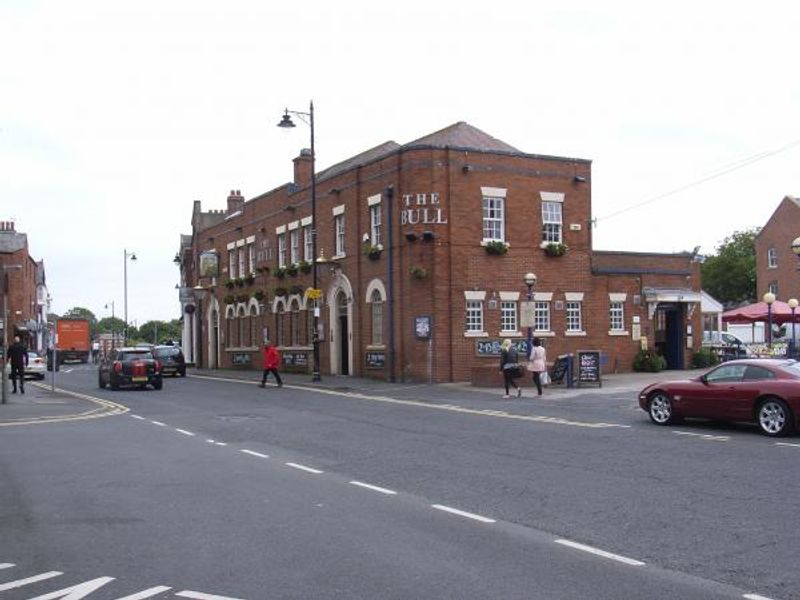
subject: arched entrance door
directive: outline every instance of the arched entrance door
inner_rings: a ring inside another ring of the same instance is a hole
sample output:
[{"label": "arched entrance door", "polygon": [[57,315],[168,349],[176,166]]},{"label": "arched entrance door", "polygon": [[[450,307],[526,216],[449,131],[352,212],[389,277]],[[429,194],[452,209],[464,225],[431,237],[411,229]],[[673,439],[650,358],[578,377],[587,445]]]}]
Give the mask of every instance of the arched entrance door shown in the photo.
[{"label": "arched entrance door", "polygon": [[350,357],[349,338],[348,297],[341,289],[336,296],[336,305],[337,323],[336,323],[338,347],[338,372],[343,375],[349,375],[349,365]]},{"label": "arched entrance door", "polygon": [[680,303],[662,303],[658,305],[655,315],[655,346],[658,353],[666,359],[668,369],[684,369],[684,348],[685,344],[684,329],[684,305]]}]

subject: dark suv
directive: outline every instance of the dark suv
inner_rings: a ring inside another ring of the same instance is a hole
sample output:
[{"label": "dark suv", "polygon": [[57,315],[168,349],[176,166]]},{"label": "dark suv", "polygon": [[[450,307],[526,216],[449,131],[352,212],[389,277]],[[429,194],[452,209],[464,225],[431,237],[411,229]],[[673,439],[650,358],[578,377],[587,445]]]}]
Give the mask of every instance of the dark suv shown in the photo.
[{"label": "dark suv", "polygon": [[162,366],[162,372],[164,375],[169,374],[176,376],[180,375],[182,377],[186,377],[186,363],[181,347],[165,345],[163,346],[157,346],[153,349],[153,353],[156,359],[160,361]]},{"label": "dark suv", "polygon": [[148,384],[157,390],[162,389],[163,384],[161,363],[153,355],[151,350],[144,348],[132,348],[124,347],[111,350],[104,360],[100,364],[98,374],[98,386],[103,389],[109,384],[113,391],[123,386],[134,386],[145,389]]}]

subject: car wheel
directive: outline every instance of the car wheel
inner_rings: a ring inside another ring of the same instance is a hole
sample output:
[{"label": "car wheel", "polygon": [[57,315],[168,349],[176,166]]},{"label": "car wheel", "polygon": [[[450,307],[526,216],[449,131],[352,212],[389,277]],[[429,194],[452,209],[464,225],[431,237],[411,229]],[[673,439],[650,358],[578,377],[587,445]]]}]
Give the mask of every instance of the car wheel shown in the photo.
[{"label": "car wheel", "polygon": [[768,436],[775,437],[782,436],[790,433],[792,429],[793,417],[788,406],[783,400],[776,398],[767,398],[758,405],[757,412],[757,421],[762,433]]},{"label": "car wheel", "polygon": [[655,393],[649,398],[648,409],[648,413],[652,421],[659,425],[668,425],[674,422],[673,409],[671,399],[667,393],[659,391]]},{"label": "car wheel", "polygon": [[158,379],[158,380],[154,382],[153,386],[155,390],[161,390],[163,386],[163,381],[162,379]]}]

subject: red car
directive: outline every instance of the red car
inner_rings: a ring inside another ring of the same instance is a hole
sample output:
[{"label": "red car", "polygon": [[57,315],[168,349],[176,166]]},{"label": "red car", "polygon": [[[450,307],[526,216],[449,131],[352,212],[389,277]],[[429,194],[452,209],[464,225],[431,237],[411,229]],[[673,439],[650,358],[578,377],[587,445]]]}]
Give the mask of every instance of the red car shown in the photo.
[{"label": "red car", "polygon": [[769,436],[780,436],[788,434],[795,430],[800,414],[800,363],[786,359],[746,359],[726,362],[693,379],[655,383],[648,386],[639,393],[639,406],[647,412],[654,423],[664,425],[680,422],[684,417],[694,417],[718,420],[757,423],[763,433]]}]

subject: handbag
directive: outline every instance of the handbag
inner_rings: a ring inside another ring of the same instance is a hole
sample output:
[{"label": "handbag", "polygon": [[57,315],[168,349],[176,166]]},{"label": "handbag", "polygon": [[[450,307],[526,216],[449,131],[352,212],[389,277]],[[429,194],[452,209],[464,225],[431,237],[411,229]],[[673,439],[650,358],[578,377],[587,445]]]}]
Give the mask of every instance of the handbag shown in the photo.
[{"label": "handbag", "polygon": [[522,366],[518,363],[506,363],[503,367],[504,372],[509,372],[512,378],[518,378],[522,376],[523,372]]},{"label": "handbag", "polygon": [[548,372],[547,371],[543,371],[540,375],[540,383],[543,385],[548,385],[551,383],[551,379]]}]

